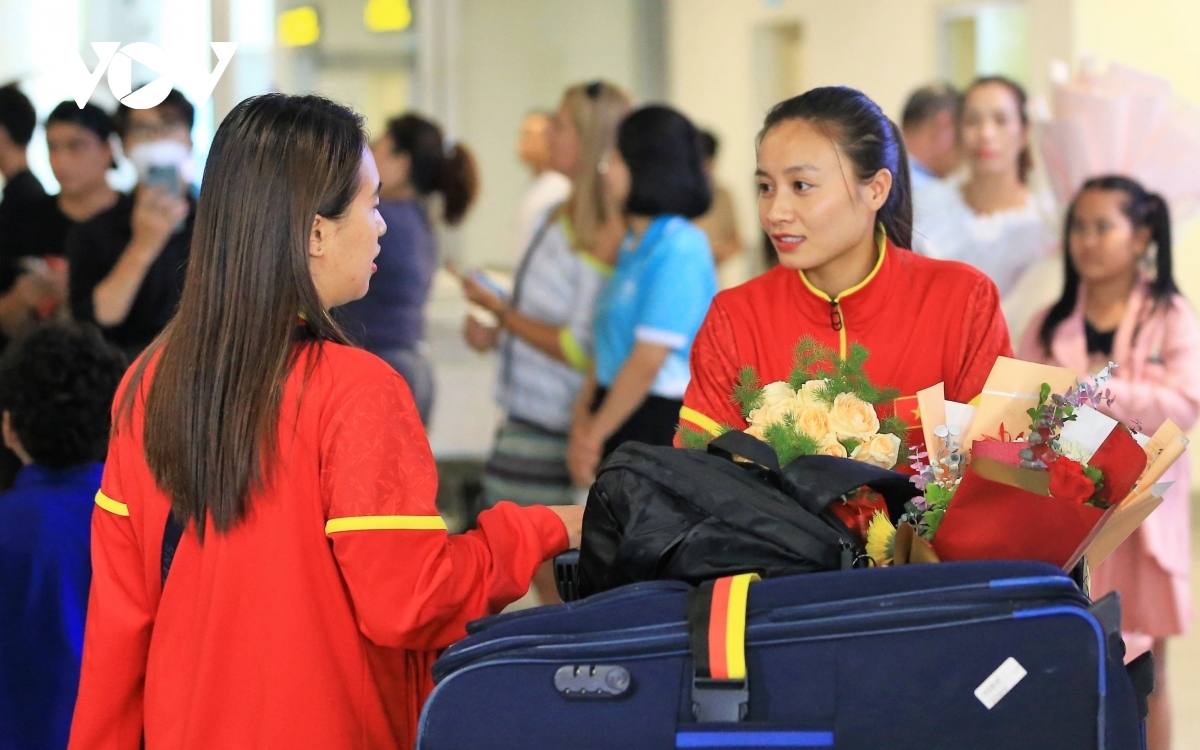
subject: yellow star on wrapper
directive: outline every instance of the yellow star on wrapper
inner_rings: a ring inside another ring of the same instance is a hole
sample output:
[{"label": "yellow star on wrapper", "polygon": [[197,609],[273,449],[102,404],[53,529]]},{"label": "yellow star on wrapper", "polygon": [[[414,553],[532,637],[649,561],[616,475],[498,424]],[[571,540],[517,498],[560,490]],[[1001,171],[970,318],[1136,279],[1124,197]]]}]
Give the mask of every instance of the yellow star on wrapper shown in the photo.
[{"label": "yellow star on wrapper", "polygon": [[892,564],[894,554],[894,545],[896,529],[884,513],[876,511],[873,516],[868,527],[866,551],[878,567]]}]

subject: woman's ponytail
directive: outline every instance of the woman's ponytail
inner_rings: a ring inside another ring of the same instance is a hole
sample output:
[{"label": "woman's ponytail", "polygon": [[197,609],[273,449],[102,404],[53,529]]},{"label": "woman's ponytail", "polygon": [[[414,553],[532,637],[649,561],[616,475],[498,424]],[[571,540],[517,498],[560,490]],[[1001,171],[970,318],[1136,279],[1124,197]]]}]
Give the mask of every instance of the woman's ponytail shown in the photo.
[{"label": "woman's ponytail", "polygon": [[890,149],[894,149],[894,157],[890,160],[895,166],[888,170],[892,172],[893,180],[888,199],[878,213],[878,220],[883,226],[893,244],[900,248],[912,249],[913,217],[913,201],[909,161],[901,132],[897,124],[888,118],[891,135]]},{"label": "woman's ponytail", "polygon": [[446,223],[453,226],[461,222],[478,194],[479,182],[476,162],[470,150],[462,143],[455,143],[449,147],[439,165],[435,189],[443,195],[443,213]]},{"label": "woman's ponytail", "polygon": [[409,180],[418,195],[424,197],[436,192],[443,196],[443,217],[447,224],[455,225],[461,222],[478,193],[478,174],[475,160],[469,150],[461,143],[446,145],[442,131],[436,124],[416,114],[407,114],[388,121],[387,132],[392,141],[396,152],[410,154]]}]

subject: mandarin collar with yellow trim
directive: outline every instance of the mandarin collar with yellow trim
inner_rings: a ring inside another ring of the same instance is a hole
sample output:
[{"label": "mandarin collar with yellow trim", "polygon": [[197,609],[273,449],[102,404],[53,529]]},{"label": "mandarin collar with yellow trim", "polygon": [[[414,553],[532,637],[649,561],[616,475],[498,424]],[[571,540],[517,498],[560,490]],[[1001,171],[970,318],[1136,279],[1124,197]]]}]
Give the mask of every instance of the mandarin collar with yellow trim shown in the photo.
[{"label": "mandarin collar with yellow trim", "polygon": [[[860,331],[865,327],[870,327],[870,322],[888,303],[897,260],[896,253],[911,252],[897,247],[880,227],[876,233],[878,256],[875,266],[864,280],[839,294],[836,300],[845,325],[854,324],[853,328]],[[794,297],[801,311],[816,324],[828,326],[833,299],[810,283],[801,270],[794,275],[801,282],[793,287],[796,291]]]}]

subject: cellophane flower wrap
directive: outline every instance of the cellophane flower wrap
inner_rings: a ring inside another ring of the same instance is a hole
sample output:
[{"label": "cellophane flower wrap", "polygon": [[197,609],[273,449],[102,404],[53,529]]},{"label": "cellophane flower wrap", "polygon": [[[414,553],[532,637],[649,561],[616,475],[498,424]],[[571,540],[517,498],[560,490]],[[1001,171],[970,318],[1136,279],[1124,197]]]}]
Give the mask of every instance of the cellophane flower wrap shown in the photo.
[{"label": "cellophane flower wrap", "polygon": [[[1169,423],[1150,440],[1099,411],[1113,402],[1104,386],[1116,365],[1104,369],[1093,381],[1069,385],[1058,393],[1049,381],[1060,384],[1075,377],[1065,370],[1000,358],[975,409],[933,399],[922,403],[923,415],[969,414],[968,424],[948,418],[925,423],[925,448],[912,456],[913,482],[920,495],[910,502],[900,524],[910,524],[917,537],[931,545],[939,560],[1032,559],[1069,569],[1095,545],[1107,523],[1128,510],[1126,522],[1117,523],[1109,537],[1133,532],[1128,520],[1136,509],[1123,507],[1160,499],[1164,487],[1152,484],[1182,452],[1148,448],[1182,436]],[[894,547],[887,538],[895,529],[877,517],[872,527],[878,564],[893,563],[886,553]],[[1102,546],[1115,546],[1111,537]]]},{"label": "cellophane flower wrap", "polygon": [[[880,416],[879,407],[894,402],[897,391],[874,386],[863,371],[870,352],[858,343],[852,344],[845,358],[806,335],[796,346],[793,367],[787,380],[763,384],[754,367],[743,367],[731,396],[748,424],[745,432],[773,447],[782,467],[801,456],[824,455],[864,462],[886,469],[894,469],[907,456],[906,437],[908,426],[894,415]],[[879,495],[864,489],[831,506],[831,511],[866,542],[869,523],[876,512],[886,513],[886,505]],[[683,447],[704,448],[715,436],[683,427],[680,434]],[[717,435],[733,429],[730,425],[722,425]]]}]

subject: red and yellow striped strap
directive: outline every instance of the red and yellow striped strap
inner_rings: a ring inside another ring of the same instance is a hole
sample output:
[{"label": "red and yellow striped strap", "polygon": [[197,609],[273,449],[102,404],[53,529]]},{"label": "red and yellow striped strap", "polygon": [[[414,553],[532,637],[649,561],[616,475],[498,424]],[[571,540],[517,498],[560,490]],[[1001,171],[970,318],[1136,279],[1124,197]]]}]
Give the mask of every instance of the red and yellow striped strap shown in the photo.
[{"label": "red and yellow striped strap", "polygon": [[740,681],[746,679],[745,638],[749,582],[760,579],[757,574],[747,573],[718,579],[711,583],[704,584],[689,597],[689,613],[693,654],[698,674],[706,673],[711,679]]}]

